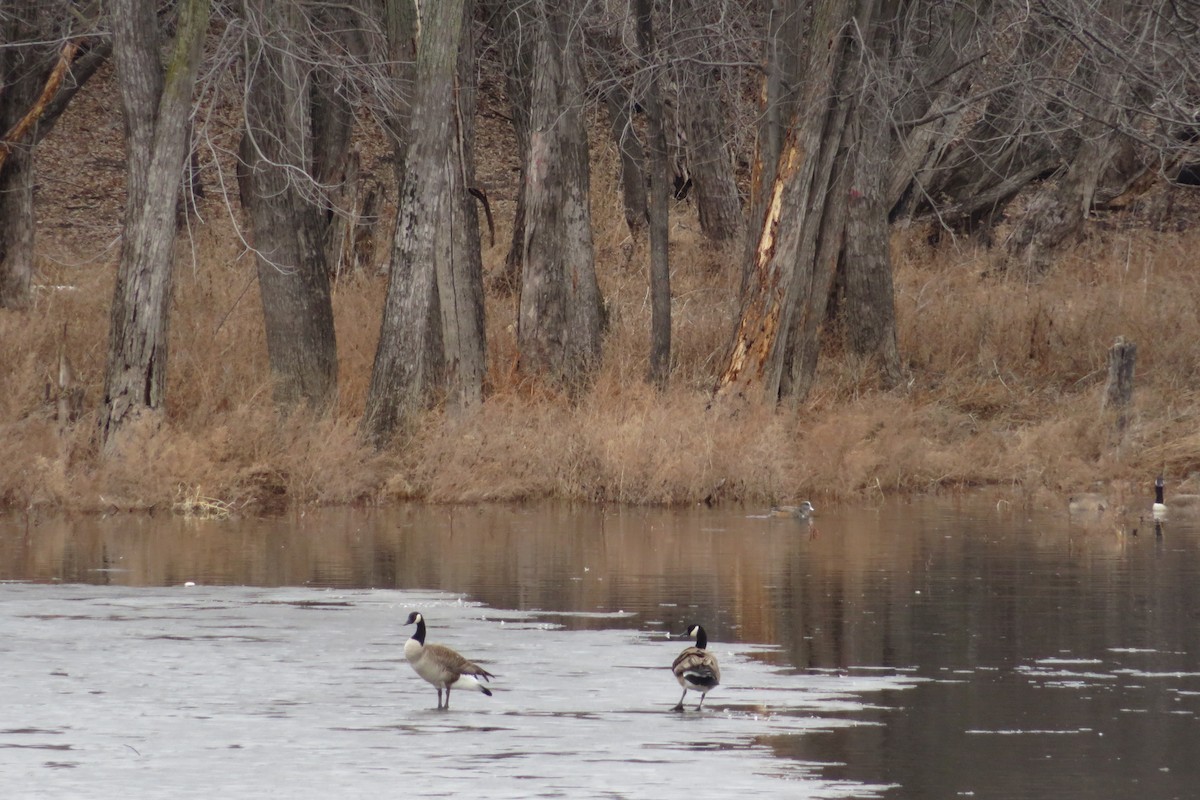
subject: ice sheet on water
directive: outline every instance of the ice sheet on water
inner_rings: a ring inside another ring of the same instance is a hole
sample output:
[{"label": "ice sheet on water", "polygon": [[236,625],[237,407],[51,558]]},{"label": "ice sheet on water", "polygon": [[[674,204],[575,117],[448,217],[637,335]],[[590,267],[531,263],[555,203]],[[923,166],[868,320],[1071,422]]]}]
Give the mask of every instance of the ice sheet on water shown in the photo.
[{"label": "ice sheet on water", "polygon": [[[0,768],[7,797],[178,798],[307,798],[447,795],[489,798],[547,796],[667,797],[692,784],[703,797],[786,790],[790,798],[877,797],[886,788],[825,779],[818,765],[777,759],[760,739],[856,724],[845,715],[864,708],[874,694],[909,687],[917,678],[884,672],[802,675],[754,657],[765,648],[711,642],[722,664],[723,684],[696,714],[691,694],[686,714],[671,713],[680,691],[667,667],[684,643],[626,629],[568,630],[541,613],[492,610],[451,595],[423,592],[184,587],[153,589],[7,584],[0,586],[0,682],[4,719],[0,734]],[[436,693],[404,663],[405,618],[415,608],[425,613],[430,641],[452,646],[496,674],[492,697],[455,691],[451,711],[435,711]]]}]

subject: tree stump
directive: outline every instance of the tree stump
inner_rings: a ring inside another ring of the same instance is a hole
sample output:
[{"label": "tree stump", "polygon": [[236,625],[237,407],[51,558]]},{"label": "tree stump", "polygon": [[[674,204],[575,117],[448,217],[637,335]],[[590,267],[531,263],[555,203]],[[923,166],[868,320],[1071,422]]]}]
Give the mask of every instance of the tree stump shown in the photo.
[{"label": "tree stump", "polygon": [[1108,351],[1108,376],[1101,408],[1114,410],[1117,414],[1116,423],[1118,431],[1123,431],[1128,422],[1127,408],[1131,405],[1137,350],[1136,344],[1118,336]]}]

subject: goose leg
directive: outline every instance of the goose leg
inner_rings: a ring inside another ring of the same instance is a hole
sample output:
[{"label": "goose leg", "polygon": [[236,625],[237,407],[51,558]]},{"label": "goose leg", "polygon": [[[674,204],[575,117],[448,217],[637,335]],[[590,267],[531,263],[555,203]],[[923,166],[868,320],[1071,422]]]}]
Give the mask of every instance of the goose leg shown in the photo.
[{"label": "goose leg", "polygon": [[443,708],[442,703],[442,690],[440,687],[435,690],[437,690],[438,702],[437,709],[440,710]]},{"label": "goose leg", "polygon": [[678,704],[672,709],[673,711],[682,712],[684,709],[683,703],[686,696],[687,689],[684,689],[683,696],[682,694]]},{"label": "goose leg", "polygon": [[445,710],[449,710],[450,692],[450,686],[447,686],[446,691],[446,700],[444,708]]},{"label": "goose leg", "polygon": [[701,700],[697,707],[697,711],[701,711],[703,703],[705,698],[706,698],[706,694],[702,692],[701,696]]}]

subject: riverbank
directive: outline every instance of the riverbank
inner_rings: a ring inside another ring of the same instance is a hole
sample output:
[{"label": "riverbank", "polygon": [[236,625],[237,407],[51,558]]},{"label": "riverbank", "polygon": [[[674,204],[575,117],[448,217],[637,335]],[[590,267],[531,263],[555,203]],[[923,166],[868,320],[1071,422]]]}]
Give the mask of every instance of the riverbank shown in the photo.
[{"label": "riverbank", "polygon": [[[1196,233],[1152,233],[1142,229],[1102,231],[1065,258],[1045,280],[1033,285],[995,273],[991,252],[970,242],[930,248],[918,231],[894,236],[899,344],[908,372],[907,384],[890,392],[877,389],[871,369],[842,354],[832,331],[813,395],[798,408],[772,409],[750,403],[709,408],[710,394],[736,308],[735,261],[709,251],[682,213],[674,231],[675,334],[671,389],[661,394],[644,385],[649,314],[642,271],[623,264],[619,236],[602,237],[602,283],[613,319],[603,366],[590,392],[573,402],[516,376],[512,298],[489,297],[489,395],[479,412],[461,417],[434,411],[423,416],[388,450],[379,454],[359,444],[356,431],[368,384],[386,279],[364,275],[338,283],[335,300],[340,366],[338,407],[327,420],[273,411],[252,261],[214,221],[184,246],[195,258],[180,264],[173,321],[168,412],[163,424],[137,432],[119,457],[101,461],[93,450],[94,409],[100,398],[115,252],[92,264],[55,257],[39,264],[44,282],[32,311],[0,314],[5,390],[0,403],[0,505],[90,511],[118,508],[271,510],[291,504],[514,501],[548,498],[607,503],[783,502],[808,497],[820,502],[990,486],[1024,502],[1047,503],[1103,481],[1130,495],[1143,494],[1161,471],[1175,486],[1200,466],[1200,398],[1198,387],[1200,281],[1189,263],[1200,242]],[[1107,346],[1120,334],[1139,345],[1133,414],[1123,435],[1099,412]],[[59,423],[55,399],[60,347],[72,366],[82,414],[69,423]],[[503,256],[495,247],[488,266],[497,269]]]},{"label": "riverbank", "polygon": [[[155,508],[187,513],[267,512],[293,505],[383,504],[414,499],[438,503],[553,499],[630,504],[833,502],[988,487],[1012,501],[1065,505],[1067,494],[1105,483],[1116,497],[1149,497],[1154,476],[1163,473],[1172,489],[1200,490],[1200,415],[1200,277],[1193,264],[1200,240],[1188,188],[1161,190],[1089,221],[1089,235],[1032,284],[1004,267],[999,246],[920,228],[894,231],[892,239],[899,349],[908,377],[900,388],[881,391],[869,366],[842,352],[837,331],[826,331],[817,387],[801,406],[773,409],[752,403],[708,407],[737,311],[740,252],[719,252],[701,237],[693,205],[678,202],[672,212],[673,358],[669,390],[660,394],[644,384],[650,331],[645,249],[629,241],[616,189],[615,155],[596,136],[592,188],[597,266],[611,324],[601,368],[589,392],[573,400],[524,379],[515,372],[515,298],[494,292],[487,297],[488,358],[487,399],[479,412],[462,417],[429,411],[382,454],[361,445],[356,432],[367,392],[387,280],[373,269],[338,279],[334,299],[339,358],[339,400],[328,419],[278,415],[272,406],[255,268],[221,189],[235,184],[218,157],[201,176],[209,191],[180,234],[171,334],[167,412],[160,424],[135,432],[121,455],[101,461],[94,448],[95,411],[100,401],[121,220],[123,153],[110,85],[80,97],[39,150],[37,292],[33,308],[0,316],[0,507],[96,511]],[[1108,348],[1118,335],[1139,345],[1130,424],[1119,435],[1099,410]],[[489,187],[499,236],[482,254],[489,276],[503,268],[516,191],[513,164],[499,157],[480,161],[480,180]],[[510,153],[508,125],[494,115],[481,117],[481,146],[489,153]],[[236,124],[205,134],[217,154],[236,150]],[[70,386],[59,391],[60,354],[71,367]],[[364,164],[384,176],[391,167],[363,156]],[[384,261],[387,233],[381,230],[375,263]]]}]

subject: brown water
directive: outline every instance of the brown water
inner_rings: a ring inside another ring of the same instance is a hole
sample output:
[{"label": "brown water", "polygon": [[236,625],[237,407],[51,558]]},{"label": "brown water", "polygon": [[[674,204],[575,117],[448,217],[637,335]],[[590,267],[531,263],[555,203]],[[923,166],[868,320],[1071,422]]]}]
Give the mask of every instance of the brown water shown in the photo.
[{"label": "brown water", "polygon": [[[1194,745],[1200,731],[1200,531],[1182,522],[1135,536],[1072,526],[1061,513],[1018,514],[988,503],[923,502],[872,509],[822,509],[816,525],[758,517],[753,510],[609,510],[590,508],[409,508],[385,511],[323,511],[275,520],[198,521],[167,517],[69,520],[0,519],[0,581],[0,618],[0,692],[12,699],[0,729],[0,780],[33,796],[156,797],[164,775],[175,775],[175,796],[331,796],[393,796],[398,779],[416,796],[470,792],[478,796],[666,797],[697,781],[699,797],[754,791],[798,797],[1191,798],[1200,780]],[[426,611],[432,638],[462,649],[501,676],[495,698],[457,696],[451,713],[432,712],[433,692],[403,664],[404,617],[413,606]],[[663,636],[695,620],[704,624],[726,674],[701,714],[671,715],[680,690],[663,668],[682,645]],[[113,659],[134,659],[142,670],[134,681]],[[280,696],[249,689],[293,685]],[[179,743],[173,752],[155,750],[167,738]],[[275,752],[281,736],[298,750]]]}]

